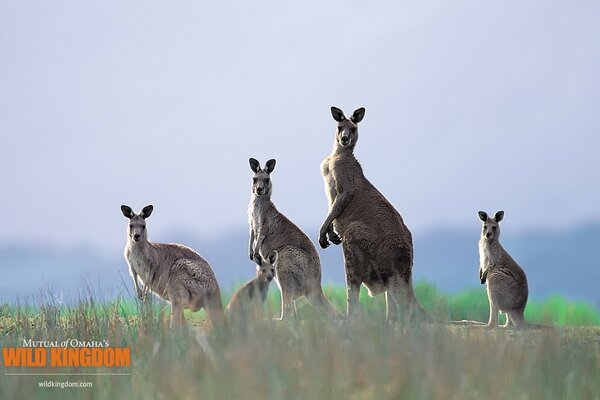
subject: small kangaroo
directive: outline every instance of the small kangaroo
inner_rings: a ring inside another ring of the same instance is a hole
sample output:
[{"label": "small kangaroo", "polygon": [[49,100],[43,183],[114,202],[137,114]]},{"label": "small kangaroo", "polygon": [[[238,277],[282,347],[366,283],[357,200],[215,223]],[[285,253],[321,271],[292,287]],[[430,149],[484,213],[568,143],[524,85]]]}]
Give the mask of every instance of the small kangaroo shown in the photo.
[{"label": "small kangaroo", "polygon": [[492,219],[486,212],[479,211],[478,215],[483,224],[479,244],[479,253],[480,259],[479,274],[481,283],[486,284],[490,308],[490,314],[488,324],[484,327],[491,328],[498,326],[498,312],[500,311],[506,314],[506,323],[503,327],[513,326],[519,328],[528,326],[535,327],[546,327],[548,326],[527,323],[524,318],[524,312],[528,297],[528,285],[526,275],[524,271],[502,246],[499,241],[500,233],[499,223],[503,220],[504,211],[498,211]]},{"label": "small kangaroo", "polygon": [[412,236],[399,213],[393,206],[365,177],[362,168],[353,153],[358,139],[358,125],[364,118],[365,108],[356,109],[350,118],[346,118],[342,110],[336,107],[331,107],[332,117],[338,123],[332,153],[322,162],[321,169],[330,210],[320,230],[319,243],[322,248],[327,248],[329,243],[342,244],[344,257],[347,289],[347,311],[349,315],[358,313],[360,285],[365,284],[371,296],[386,292],[387,320],[397,320],[400,306],[405,306],[409,318],[416,310],[424,319],[432,320],[421,307],[415,296],[412,283],[413,249]]},{"label": "small kangaroo", "polygon": [[191,248],[178,244],[153,243],[147,239],[146,219],[153,213],[153,206],[149,205],[143,208],[139,214],[135,214],[130,206],[122,205],[121,210],[124,216],[129,219],[127,243],[124,252],[138,297],[143,300],[149,290],[171,304],[171,326],[181,326],[185,324],[183,308],[197,311],[204,307],[214,327],[220,325],[223,319],[223,309],[220,290],[214,274],[208,262]]},{"label": "small kangaroo", "polygon": [[267,296],[270,283],[276,277],[276,272],[278,255],[277,251],[272,251],[266,258],[262,260],[262,265],[256,265],[256,278],[249,281],[236,291],[232,297],[225,311],[227,315],[235,318],[251,316],[260,318],[263,313],[263,306]]},{"label": "small kangaroo", "polygon": [[281,213],[277,209],[271,200],[272,186],[270,176],[275,167],[276,160],[272,159],[267,161],[263,170],[256,159],[250,157],[249,162],[253,174],[251,198],[248,209],[250,230],[249,249],[249,257],[260,266],[263,262],[260,254],[269,254],[275,250],[278,254],[278,266],[275,279],[281,291],[282,303],[281,319],[296,317],[295,300],[302,296],[306,296],[312,306],[324,314],[334,318],[342,318],[325,296],[321,287],[321,269],[319,256],[314,245],[302,230]]}]

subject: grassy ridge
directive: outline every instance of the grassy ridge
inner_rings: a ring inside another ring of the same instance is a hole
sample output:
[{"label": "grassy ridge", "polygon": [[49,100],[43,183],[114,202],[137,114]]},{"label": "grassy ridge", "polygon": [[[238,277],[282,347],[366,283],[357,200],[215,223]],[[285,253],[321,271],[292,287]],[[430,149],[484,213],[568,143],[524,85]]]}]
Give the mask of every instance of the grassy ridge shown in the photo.
[{"label": "grassy ridge", "polygon": [[[364,295],[362,299],[366,317],[356,321],[329,321],[312,317],[313,311],[307,304],[299,304],[298,311],[302,320],[281,322],[270,319],[234,322],[230,329],[209,330],[203,320],[203,313],[190,314],[186,329],[180,335],[168,329],[168,307],[154,299],[144,304],[131,300],[119,300],[105,304],[96,304],[92,298],[84,298],[76,305],[49,304],[27,307],[0,306],[0,347],[20,347],[24,338],[109,340],[112,347],[132,347],[132,367],[115,369],[92,369],[93,372],[125,372],[126,376],[9,376],[4,373],[32,370],[4,368],[0,380],[0,399],[68,399],[72,398],[105,399],[167,399],[188,398],[211,399],[370,399],[404,398],[411,399],[513,399],[517,398],[572,399],[600,399],[600,327],[561,328],[556,330],[518,331],[470,329],[460,326],[385,324],[383,295],[372,299]],[[441,295],[430,285],[417,285],[417,295],[429,312],[439,317],[464,318],[485,320],[487,316],[485,293],[478,290],[453,296]],[[552,298],[538,305],[530,304],[529,320],[552,321],[564,326],[598,324],[598,312],[592,307]],[[38,383],[44,380],[93,382],[93,389],[39,389]],[[327,287],[326,293],[340,310],[345,302],[344,289]],[[269,316],[279,314],[278,290],[273,286],[266,309]],[[36,372],[83,373],[91,370],[84,368],[38,368]]]},{"label": "grassy ridge", "polygon": [[[437,290],[435,286],[425,282],[420,282],[415,285],[416,295],[419,301],[430,314],[440,319],[446,320],[468,320],[487,321],[489,316],[489,306],[485,288],[469,289],[456,294],[446,294]],[[542,301],[529,301],[524,315],[528,321],[566,327],[600,326],[600,306],[595,306],[585,302],[578,302],[570,301],[559,295],[555,295]],[[366,289],[361,287],[360,301],[365,316],[380,320],[385,317],[385,299],[383,295],[372,298],[368,296]],[[104,304],[95,311],[103,314],[105,309],[113,308],[119,311],[120,317],[128,317],[137,315],[138,311],[137,301],[133,299],[122,299],[111,304]],[[324,287],[325,294],[339,311],[345,311],[346,305],[346,288],[330,285]],[[270,288],[265,308],[265,312],[268,317],[278,317],[280,312],[280,293],[274,282]],[[301,319],[310,319],[316,317],[316,313],[303,298],[296,302],[298,314]],[[186,310],[186,317],[195,321],[200,321],[206,319],[206,314],[203,310],[197,313],[193,313]],[[39,311],[39,307],[29,304],[19,306],[22,313],[35,313]],[[170,309],[168,304],[155,301],[155,306],[161,308],[161,312],[168,313]],[[14,306],[5,305],[0,307],[0,316],[10,310],[16,311]],[[46,307],[53,302],[54,296],[46,296],[43,301]],[[232,294],[226,291],[223,295],[223,303],[227,304]],[[94,304],[93,296],[87,296],[91,304]],[[503,323],[503,318],[501,314],[499,323]]]},{"label": "grassy ridge", "polygon": [[[458,320],[467,319],[487,322],[489,315],[489,305],[485,288],[466,290],[457,294],[445,294],[438,291],[433,285],[422,282],[415,285],[415,290],[418,300],[429,313],[441,319]],[[526,309],[525,316],[528,321],[566,327],[589,326],[600,326],[600,309],[584,302],[573,302],[557,295],[542,301],[529,301]],[[361,290],[361,302],[364,313],[377,319],[383,319],[385,315],[385,300],[384,296],[369,297],[364,286]],[[346,293],[344,288],[333,286],[324,287],[325,294],[339,310],[345,310],[346,304]],[[278,289],[273,285],[270,290],[268,308],[271,315],[277,315],[280,308],[280,298]],[[298,312],[300,316],[306,318],[314,315],[314,311],[302,300]],[[502,324],[504,317],[500,316],[500,320]]]},{"label": "grassy ridge", "polygon": [[[109,339],[112,346],[130,346],[132,350],[132,367],[109,371],[129,373],[125,376],[58,377],[0,376],[0,399],[80,399],[113,399],[118,398],[151,399],[380,399],[395,398],[422,399],[513,399],[517,398],[572,399],[594,399],[600,397],[600,328],[566,328],[554,331],[492,331],[432,325],[419,326],[391,325],[370,318],[349,322],[332,322],[315,319],[282,322],[267,320],[247,321],[228,330],[208,331],[192,322],[181,335],[170,333],[162,307],[140,307],[135,314],[124,317],[118,306],[98,306],[83,301],[79,306],[60,309],[46,307],[33,314],[5,312],[0,318],[1,346],[20,346],[22,338],[60,338]],[[38,382],[48,380],[93,382],[93,389],[39,389]],[[86,368],[40,368],[39,372],[82,373]]]}]

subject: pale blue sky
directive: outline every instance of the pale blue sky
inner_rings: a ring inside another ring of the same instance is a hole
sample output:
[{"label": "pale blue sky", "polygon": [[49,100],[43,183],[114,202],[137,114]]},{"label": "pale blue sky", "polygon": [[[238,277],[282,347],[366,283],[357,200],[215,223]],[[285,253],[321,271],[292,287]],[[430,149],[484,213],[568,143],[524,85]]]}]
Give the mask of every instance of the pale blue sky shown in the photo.
[{"label": "pale blue sky", "polygon": [[440,226],[479,230],[476,210],[506,210],[511,229],[562,229],[600,218],[599,156],[600,52],[600,3],[594,1],[474,2],[362,1],[156,2],[0,1],[0,211],[0,243],[42,243],[64,247],[85,245],[112,250],[124,246],[126,223],[118,208],[124,202],[137,210],[149,203],[156,205],[149,236],[162,237],[173,231],[213,236],[246,226],[251,174],[247,157],[278,160],[273,176],[275,204],[314,239],[328,208],[318,165],[331,149],[335,127],[328,108],[335,104],[349,113],[360,105],[367,108],[356,153],[369,179],[394,203],[413,231],[428,231]]}]

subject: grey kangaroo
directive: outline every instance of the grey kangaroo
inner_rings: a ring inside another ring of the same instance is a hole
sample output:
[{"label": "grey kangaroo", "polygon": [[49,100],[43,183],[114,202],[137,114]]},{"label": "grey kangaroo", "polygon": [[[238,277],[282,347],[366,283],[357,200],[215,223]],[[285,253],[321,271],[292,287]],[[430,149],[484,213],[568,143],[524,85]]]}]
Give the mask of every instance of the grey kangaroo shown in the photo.
[{"label": "grey kangaroo", "polygon": [[322,248],[327,248],[329,243],[342,244],[344,257],[347,289],[347,311],[349,315],[358,312],[360,284],[364,284],[367,288],[370,296],[386,292],[387,320],[397,320],[400,310],[408,319],[414,315],[424,319],[431,320],[419,304],[414,293],[412,281],[413,251],[412,235],[398,212],[388,200],[367,180],[359,163],[353,154],[358,138],[358,126],[365,114],[365,108],[356,109],[350,118],[346,118],[343,112],[339,108],[331,107],[331,112],[337,126],[332,153],[322,162],[321,167],[329,208],[329,212],[320,230],[319,243]]},{"label": "grey kangaroo", "polygon": [[528,285],[526,275],[524,271],[502,246],[499,241],[500,233],[499,223],[503,220],[504,211],[498,211],[492,219],[484,212],[479,210],[478,214],[482,224],[481,237],[479,243],[479,254],[480,258],[479,273],[481,283],[486,285],[490,308],[490,312],[488,324],[483,326],[490,328],[498,327],[498,312],[500,311],[506,314],[506,324],[502,327],[512,327],[521,328],[526,327],[549,328],[549,326],[527,323],[524,318],[524,312],[528,297]]},{"label": "grey kangaroo", "polygon": [[277,209],[271,200],[272,184],[270,177],[275,167],[276,161],[272,159],[267,161],[264,170],[256,159],[250,157],[249,162],[253,174],[252,185],[252,193],[248,211],[250,228],[249,253],[250,259],[255,261],[258,265],[262,265],[262,259],[261,254],[269,254],[274,250],[278,252],[278,267],[276,271],[276,281],[281,290],[282,304],[281,319],[292,317],[296,317],[295,300],[304,295],[309,301],[311,305],[324,314],[333,318],[342,318],[341,314],[337,312],[325,296],[321,287],[321,269],[319,256],[314,245],[302,230],[281,213]]},{"label": "grey kangaroo", "polygon": [[208,262],[191,248],[178,244],[153,243],[147,239],[146,219],[152,214],[153,206],[149,205],[143,208],[139,214],[135,214],[130,206],[122,205],[121,210],[124,216],[129,219],[128,230],[128,238],[124,253],[139,298],[143,300],[149,290],[171,304],[171,327],[185,324],[183,309],[190,309],[195,312],[205,307],[213,326],[220,325],[223,319],[223,309],[220,290],[214,274]]},{"label": "grey kangaroo", "polygon": [[278,255],[277,251],[273,251],[264,259],[262,259],[262,265],[256,265],[256,277],[245,284],[234,293],[225,311],[228,317],[239,318],[243,318],[247,317],[254,318],[260,318],[263,313],[263,306],[267,296],[270,283],[275,278],[277,265]]}]

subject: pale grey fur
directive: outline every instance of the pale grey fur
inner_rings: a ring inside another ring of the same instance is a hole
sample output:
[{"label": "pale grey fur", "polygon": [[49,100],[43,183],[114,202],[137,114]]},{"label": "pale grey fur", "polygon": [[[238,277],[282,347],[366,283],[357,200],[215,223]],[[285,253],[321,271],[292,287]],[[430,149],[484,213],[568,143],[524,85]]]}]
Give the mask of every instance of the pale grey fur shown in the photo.
[{"label": "pale grey fur", "polygon": [[143,299],[149,290],[170,303],[172,311],[171,318],[171,325],[184,325],[183,309],[189,309],[195,311],[205,308],[214,327],[222,323],[223,309],[220,290],[214,274],[208,262],[191,248],[178,244],[153,243],[147,239],[146,220],[153,211],[153,206],[146,206],[139,214],[135,214],[129,206],[122,205],[121,209],[124,216],[129,219],[128,238],[124,253],[139,298]]},{"label": "pale grey fur", "polygon": [[524,271],[502,246],[499,241],[500,231],[499,222],[503,219],[504,211],[498,211],[492,219],[484,212],[479,210],[479,216],[482,223],[482,229],[479,244],[479,252],[480,260],[479,271],[481,283],[486,285],[490,308],[490,314],[487,328],[495,328],[498,324],[498,311],[506,313],[506,322],[505,327],[514,326],[518,328],[528,325],[523,317],[528,297],[528,285],[526,275]]},{"label": "pale grey fur", "polygon": [[358,137],[358,123],[364,118],[365,108],[356,109],[351,118],[347,119],[339,108],[331,107],[332,115],[337,122],[337,130],[332,153],[320,165],[325,184],[325,189],[329,205],[329,212],[320,230],[319,241],[322,248],[328,247],[330,241],[335,244],[342,242],[346,275],[347,293],[347,314],[357,313],[359,306],[360,285],[365,284],[371,296],[386,292],[387,319],[397,320],[399,311],[406,312],[406,317],[410,318],[415,310],[423,319],[430,319],[418,302],[414,293],[412,281],[413,249],[412,236],[399,213],[393,206],[364,176],[362,168],[353,153]]},{"label": "pale grey fur", "polygon": [[250,165],[253,172],[252,194],[248,210],[250,230],[249,255],[259,266],[262,262],[261,254],[268,254],[274,250],[278,251],[278,266],[276,274],[276,281],[281,290],[282,298],[281,319],[296,316],[295,299],[305,295],[311,305],[326,315],[336,318],[341,317],[325,296],[321,287],[321,269],[319,256],[312,242],[302,230],[281,213],[277,209],[271,200],[272,187],[270,176],[275,166],[275,160],[269,160],[263,170],[257,160],[250,158]]},{"label": "pale grey fur", "polygon": [[246,319],[251,318],[260,318],[263,313],[263,306],[267,296],[270,283],[275,278],[278,261],[278,255],[277,251],[272,251],[267,258],[262,258],[262,265],[256,265],[256,277],[246,283],[234,293],[225,311],[227,316],[230,318]]}]

